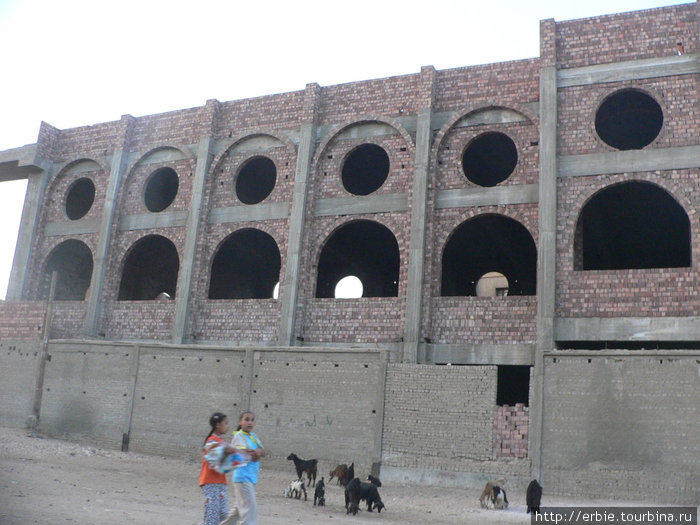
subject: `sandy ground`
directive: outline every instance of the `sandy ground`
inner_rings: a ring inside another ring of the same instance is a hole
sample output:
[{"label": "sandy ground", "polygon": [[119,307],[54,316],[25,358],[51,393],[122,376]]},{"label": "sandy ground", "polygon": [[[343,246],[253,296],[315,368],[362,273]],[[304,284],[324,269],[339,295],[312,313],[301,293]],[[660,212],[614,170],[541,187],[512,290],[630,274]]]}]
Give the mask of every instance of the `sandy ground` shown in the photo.
[{"label": "sandy ground", "polygon": [[[96,524],[144,524],[195,525],[202,522],[203,497],[196,481],[200,466],[199,462],[102,449],[31,435],[25,430],[0,427],[0,525],[77,523],[81,525]],[[277,471],[265,468],[264,464],[257,490],[261,524],[276,525],[301,523],[308,524],[384,524],[388,525],[505,524],[530,523],[523,494],[508,493],[510,508],[502,511],[480,509],[477,500],[479,492],[454,488],[422,487],[407,485],[383,486],[379,491],[388,510],[381,513],[362,511],[356,516],[345,515],[343,490],[334,483],[326,486],[327,507],[312,507],[313,491],[308,491],[309,501],[287,499],[283,495],[284,489],[293,477],[292,471]],[[547,498],[545,493],[543,504],[564,506],[606,503]],[[626,505],[618,501],[615,506]]]}]

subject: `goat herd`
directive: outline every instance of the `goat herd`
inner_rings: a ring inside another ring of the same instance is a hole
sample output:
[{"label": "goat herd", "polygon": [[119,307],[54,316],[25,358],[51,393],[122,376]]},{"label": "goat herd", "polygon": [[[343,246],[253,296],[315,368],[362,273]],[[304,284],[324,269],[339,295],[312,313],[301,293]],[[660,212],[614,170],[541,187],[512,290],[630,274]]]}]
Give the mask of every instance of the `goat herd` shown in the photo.
[{"label": "goat herd", "polygon": [[[381,485],[380,480],[370,475],[367,483],[354,476],[354,461],[350,466],[343,464],[339,465],[329,473],[329,483],[335,477],[338,484],[345,488],[345,503],[346,513],[356,515],[359,509],[360,502],[364,500],[367,505],[367,511],[372,512],[374,508],[379,512],[385,508],[377,490]],[[286,459],[294,462],[298,479],[291,481],[285,492],[285,497],[300,499],[303,493],[305,502],[307,498],[306,486],[301,477],[306,474],[308,487],[315,487],[313,505],[325,506],[325,485],[323,476],[316,484],[318,459],[304,460],[299,458],[296,454],[292,453]]]},{"label": "goat herd", "polygon": [[[346,513],[356,515],[359,509],[360,503],[364,500],[367,505],[367,511],[372,512],[374,508],[379,512],[386,508],[380,497],[378,490],[381,485],[381,481],[372,475],[368,476],[368,482],[364,482],[354,476],[354,462],[349,465],[343,464],[338,465],[329,473],[329,483],[336,477],[338,485],[342,485],[345,490],[345,503]],[[323,476],[316,484],[318,459],[303,460],[292,452],[286,459],[294,462],[297,478],[291,482],[284,493],[285,497],[300,499],[302,495],[307,502],[306,486],[302,478],[306,474],[308,487],[315,487],[313,502],[314,506],[325,506],[325,485]],[[479,499],[480,505],[484,508],[504,509],[508,507],[508,501],[504,487],[506,479],[499,479],[487,483]],[[527,513],[539,514],[542,492],[542,488],[538,481],[533,479],[529,484],[526,491]]]}]

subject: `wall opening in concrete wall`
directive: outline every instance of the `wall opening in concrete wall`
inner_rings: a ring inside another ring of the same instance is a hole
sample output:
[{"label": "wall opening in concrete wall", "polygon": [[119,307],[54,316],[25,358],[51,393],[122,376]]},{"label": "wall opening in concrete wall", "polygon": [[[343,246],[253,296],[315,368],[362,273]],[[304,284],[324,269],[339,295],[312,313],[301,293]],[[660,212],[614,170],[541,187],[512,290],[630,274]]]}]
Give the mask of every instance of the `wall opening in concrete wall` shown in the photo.
[{"label": "wall opening in concrete wall", "polygon": [[337,298],[361,298],[363,294],[363,288],[361,280],[355,276],[346,276],[338,282],[335,288],[334,297]]},{"label": "wall opening in concrete wall", "polygon": [[277,170],[273,161],[267,157],[255,157],[245,162],[240,170],[236,180],[236,194],[238,199],[245,204],[256,204],[268,197],[274,188],[276,182]]},{"label": "wall opening in concrete wall", "polygon": [[529,405],[530,366],[510,365],[498,365],[497,380],[497,406],[514,406],[517,404]]},{"label": "wall opening in concrete wall", "polygon": [[342,226],[329,236],[324,245],[319,258],[316,297],[321,298],[335,298],[335,287],[342,278],[350,275],[355,276],[361,281],[363,288],[363,297],[398,297],[398,284],[400,259],[398,243],[392,232],[386,227],[376,222],[367,220],[360,220],[348,223]]},{"label": "wall opening in concrete wall", "polygon": [[442,256],[441,296],[477,296],[476,285],[480,278],[490,272],[497,272],[503,275],[508,283],[507,295],[534,295],[536,290],[536,273],[537,255],[534,241],[528,230],[516,220],[500,215],[488,214],[475,217],[461,224],[451,235],[445,246]]},{"label": "wall opening in concrete wall", "polygon": [[156,170],[149,176],[145,184],[144,199],[145,204],[148,210],[152,212],[160,212],[166,209],[174,200],[177,194],[179,186],[179,179],[175,170],[169,167],[164,167]]},{"label": "wall opening in concrete wall", "polygon": [[86,297],[86,293],[90,285],[93,268],[93,257],[90,248],[82,241],[71,239],[61,243],[52,250],[46,260],[39,287],[38,299],[48,299],[52,272],[57,271],[55,294],[55,300],[83,301]]},{"label": "wall opening in concrete wall", "polygon": [[252,228],[247,228],[236,231],[226,238],[217,250],[212,262],[208,299],[266,299],[273,298],[274,289],[278,282],[281,268],[281,258],[279,249],[275,240],[268,233]]},{"label": "wall opening in concrete wall", "polygon": [[73,183],[68,190],[65,203],[65,210],[67,217],[71,220],[77,220],[85,216],[89,211],[94,203],[95,191],[95,186],[92,180],[88,178],[80,178]]},{"label": "wall opening in concrete wall", "polygon": [[342,182],[345,189],[349,192],[356,195],[367,195],[379,189],[385,181],[389,173],[390,163],[388,155],[383,148],[375,144],[363,144],[351,151],[344,161],[342,169]]},{"label": "wall opening in concrete wall", "polygon": [[468,180],[477,185],[487,187],[492,187],[505,180],[509,177],[517,165],[518,157],[517,149],[512,139],[502,132],[488,132],[478,136],[469,143],[464,152],[462,159],[462,168]]},{"label": "wall opening in concrete wall", "polygon": [[625,89],[614,93],[605,99],[598,108],[595,118],[595,128],[598,135],[604,142],[614,148],[621,150],[641,149],[655,140],[662,127],[664,116],[660,105],[648,94],[636,89]]},{"label": "wall opening in concrete wall", "polygon": [[179,256],[176,248],[170,240],[160,235],[149,235],[136,242],[128,252],[123,268],[118,296],[118,300],[154,300],[164,291],[171,299],[175,297],[179,265]]},{"label": "wall opening in concrete wall", "polygon": [[574,243],[574,270],[603,270],[678,267],[689,267],[691,263],[690,221],[685,211],[669,193],[655,184],[639,181],[631,181],[607,187],[592,196],[584,206],[578,218]]}]

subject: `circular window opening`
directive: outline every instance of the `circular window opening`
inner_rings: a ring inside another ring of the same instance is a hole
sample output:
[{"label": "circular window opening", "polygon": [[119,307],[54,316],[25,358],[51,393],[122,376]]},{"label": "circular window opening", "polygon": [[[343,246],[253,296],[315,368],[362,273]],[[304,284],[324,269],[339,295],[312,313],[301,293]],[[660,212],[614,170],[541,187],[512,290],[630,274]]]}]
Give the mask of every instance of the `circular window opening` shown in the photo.
[{"label": "circular window opening", "polygon": [[663,122],[663,113],[659,104],[650,96],[643,92],[635,90],[624,90],[613,94],[603,101],[596,114],[595,123],[595,128],[598,135],[604,142],[614,148],[621,150],[641,149],[655,140],[661,129]]},{"label": "circular window opening", "polygon": [[361,298],[363,293],[363,285],[359,278],[355,276],[346,276],[338,282],[335,288],[334,297],[338,299],[351,298]]},{"label": "circular window opening", "polygon": [[172,168],[164,167],[153,172],[150,176],[146,184],[146,188],[144,198],[147,209],[152,212],[159,212],[165,210],[174,200],[177,194],[179,186],[179,179],[177,173]]},{"label": "circular window opening", "polygon": [[85,216],[91,208],[94,202],[95,192],[95,187],[93,181],[87,178],[81,178],[74,182],[69,188],[66,199],[66,214],[70,220],[76,220]]},{"label": "circular window opening", "polygon": [[358,147],[349,154],[344,162],[342,170],[342,182],[345,189],[349,192],[355,195],[367,195],[375,191],[381,187],[385,181],[389,173],[390,163],[388,155],[382,147],[374,144],[365,144]]},{"label": "circular window opening", "polygon": [[503,133],[497,132],[489,132],[476,137],[468,146],[463,154],[462,163],[463,170],[468,180],[480,186],[489,187],[494,186],[508,178],[515,168],[518,160],[517,149],[512,139]]},{"label": "circular window opening", "polygon": [[239,172],[236,183],[236,194],[239,200],[246,204],[256,204],[268,197],[274,188],[276,181],[277,172],[276,167],[273,161],[266,157],[257,157],[246,162]]},{"label": "circular window opening", "polygon": [[494,297],[507,296],[508,294],[509,284],[507,278],[502,274],[498,272],[488,272],[479,279],[476,285],[476,295],[479,297]]}]

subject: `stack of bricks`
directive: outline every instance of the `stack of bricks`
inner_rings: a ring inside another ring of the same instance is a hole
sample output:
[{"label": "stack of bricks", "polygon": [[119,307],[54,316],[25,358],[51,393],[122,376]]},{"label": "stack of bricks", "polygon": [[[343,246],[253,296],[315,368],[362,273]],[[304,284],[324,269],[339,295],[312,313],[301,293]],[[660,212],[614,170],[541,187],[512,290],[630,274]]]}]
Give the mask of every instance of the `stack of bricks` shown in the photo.
[{"label": "stack of bricks", "polygon": [[528,446],[529,410],[523,403],[518,403],[514,406],[498,406],[495,415],[493,425],[493,450],[495,458],[503,458],[507,457],[520,458],[527,458]]}]

